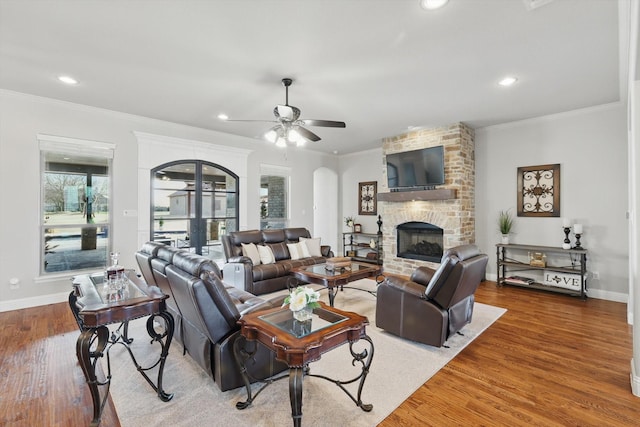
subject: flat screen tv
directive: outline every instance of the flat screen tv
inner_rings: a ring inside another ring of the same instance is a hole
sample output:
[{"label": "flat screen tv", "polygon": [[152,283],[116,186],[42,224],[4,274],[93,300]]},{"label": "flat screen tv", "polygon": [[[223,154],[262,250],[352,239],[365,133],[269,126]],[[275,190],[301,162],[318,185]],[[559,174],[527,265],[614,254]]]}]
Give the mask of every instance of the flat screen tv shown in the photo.
[{"label": "flat screen tv", "polygon": [[416,188],[432,188],[437,185],[441,185],[445,183],[444,174],[444,146],[437,146],[422,149],[390,154],[386,155],[388,186],[391,191],[399,191],[404,189],[408,190]]}]

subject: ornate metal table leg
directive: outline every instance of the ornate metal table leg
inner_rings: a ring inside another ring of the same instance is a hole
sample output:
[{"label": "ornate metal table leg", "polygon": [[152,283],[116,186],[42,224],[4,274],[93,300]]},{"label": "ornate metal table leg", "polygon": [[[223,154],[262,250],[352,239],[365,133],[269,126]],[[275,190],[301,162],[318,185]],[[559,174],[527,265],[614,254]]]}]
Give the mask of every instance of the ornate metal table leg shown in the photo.
[{"label": "ornate metal table leg", "polygon": [[[132,340],[125,335],[121,335],[115,339],[113,343],[119,343],[125,346],[137,370],[153,389],[161,400],[167,402],[173,398],[173,394],[166,393],[163,388],[163,373],[174,331],[174,321],[173,316],[167,311],[152,315],[147,319],[146,326],[147,331],[153,342],[158,342],[161,347],[161,352],[158,360],[154,363],[147,367],[142,367],[137,361],[129,345]],[[161,317],[164,321],[164,329],[160,334],[154,329],[155,317]],[[158,366],[157,381],[154,383],[146,372]]]},{"label": "ornate metal table leg", "polygon": [[252,397],[250,379],[248,375],[245,363],[245,360],[251,358],[257,349],[255,346],[253,351],[249,352],[244,348],[247,341],[241,334],[234,342],[234,356],[241,375],[244,382],[247,393],[247,401],[240,401],[236,403],[236,408],[240,410],[244,409],[250,406],[254,397]]},{"label": "ornate metal table leg", "polygon": [[[353,348],[354,342],[349,342],[349,350],[353,358],[353,365],[357,362],[361,364],[362,368],[360,374],[354,378],[347,380],[336,380],[322,375],[308,374],[308,376],[321,378],[333,383],[338,386],[341,390],[351,398],[354,403],[364,411],[368,412],[372,410],[373,406],[372,404],[363,404],[361,398],[362,391],[367,374],[368,375],[374,352],[374,348],[372,340],[366,334],[359,339],[369,342],[370,350],[364,349],[359,353],[355,352]],[[354,397],[344,386],[355,382],[359,380],[357,395]]]},{"label": "ornate metal table leg", "polygon": [[335,296],[337,292],[337,287],[335,287],[327,286],[328,292],[329,302],[331,307],[334,307],[334,304]]},{"label": "ornate metal table leg", "polygon": [[[168,401],[173,398],[173,394],[166,393],[163,388],[163,373],[174,331],[174,320],[172,315],[169,312],[165,311],[150,317],[147,321],[147,330],[151,338],[161,344],[161,353],[159,361],[160,362],[157,379],[157,387],[150,382],[143,370],[141,372],[157,393],[159,398],[163,401]],[[165,329],[162,334],[157,333],[153,325],[155,316],[160,317],[164,320]],[[163,337],[165,338],[165,343],[161,342]]]},{"label": "ornate metal table leg", "polygon": [[[100,327],[86,329],[82,331],[77,341],[76,348],[76,354],[91,393],[93,404],[93,419],[90,426],[98,426],[100,422],[103,409],[108,395],[111,376],[109,371],[104,382],[98,381],[95,370],[96,362],[104,355],[104,351],[109,341],[109,330],[105,325]],[[98,386],[103,386],[107,386],[104,396],[101,398]]]},{"label": "ornate metal table leg", "polygon": [[292,413],[293,423],[294,427],[300,427],[302,418],[302,399],[303,377],[304,367],[291,367],[289,371],[289,391]]}]

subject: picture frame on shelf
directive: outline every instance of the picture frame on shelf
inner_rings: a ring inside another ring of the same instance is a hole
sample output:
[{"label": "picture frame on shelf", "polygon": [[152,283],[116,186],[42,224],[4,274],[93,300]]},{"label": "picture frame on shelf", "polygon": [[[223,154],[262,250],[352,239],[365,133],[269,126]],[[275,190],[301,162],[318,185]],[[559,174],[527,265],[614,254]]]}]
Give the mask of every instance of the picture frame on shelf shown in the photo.
[{"label": "picture frame on shelf", "polygon": [[538,166],[518,167],[517,172],[517,216],[522,217],[560,217],[560,164],[548,164]]},{"label": "picture frame on shelf", "polygon": [[354,224],[354,228],[353,229],[354,233],[360,233],[362,232],[362,228],[361,224]]},{"label": "picture frame on shelf", "polygon": [[359,215],[377,215],[377,181],[370,181],[368,182],[359,182],[358,201],[358,207]]}]

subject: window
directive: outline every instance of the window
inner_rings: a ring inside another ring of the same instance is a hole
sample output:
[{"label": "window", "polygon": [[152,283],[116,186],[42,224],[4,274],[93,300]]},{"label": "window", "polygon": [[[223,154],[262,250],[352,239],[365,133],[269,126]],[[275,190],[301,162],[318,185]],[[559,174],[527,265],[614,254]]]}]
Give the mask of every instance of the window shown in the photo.
[{"label": "window", "polygon": [[224,262],[220,236],[238,229],[238,176],[220,165],[198,160],[181,160],[159,166],[151,170],[152,187],[151,192],[152,207],[151,214],[151,239],[160,242],[180,248],[187,248],[193,252],[205,255],[212,259]]},{"label": "window", "polygon": [[288,227],[289,219],[289,205],[288,201],[290,168],[265,165],[261,165],[260,190],[260,199],[259,203],[260,219],[260,229],[275,228],[279,229]]},{"label": "window", "polygon": [[107,265],[110,248],[111,217],[110,213],[111,185],[110,173],[114,147],[112,144],[43,135],[38,135],[41,157],[41,273],[55,273],[103,268]]}]

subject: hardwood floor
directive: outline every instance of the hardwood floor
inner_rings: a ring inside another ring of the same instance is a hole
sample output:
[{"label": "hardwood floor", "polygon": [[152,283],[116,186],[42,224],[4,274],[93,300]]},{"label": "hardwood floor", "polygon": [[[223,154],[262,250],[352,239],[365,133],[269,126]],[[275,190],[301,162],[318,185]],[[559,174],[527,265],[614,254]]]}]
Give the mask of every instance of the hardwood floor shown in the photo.
[{"label": "hardwood floor", "polygon": [[[632,353],[631,326],[626,323],[626,305],[595,299],[585,301],[562,295],[510,287],[498,287],[492,282],[484,282],[476,293],[476,301],[507,308],[507,313],[465,349],[381,423],[382,427],[427,425],[442,426],[640,426],[640,398],[631,395],[629,375]],[[0,313],[0,390],[0,426],[87,426],[92,417],[92,409],[87,386],[75,357],[75,343],[79,332],[67,305],[63,303],[29,309]],[[108,403],[101,426],[120,426],[113,406]]]}]

